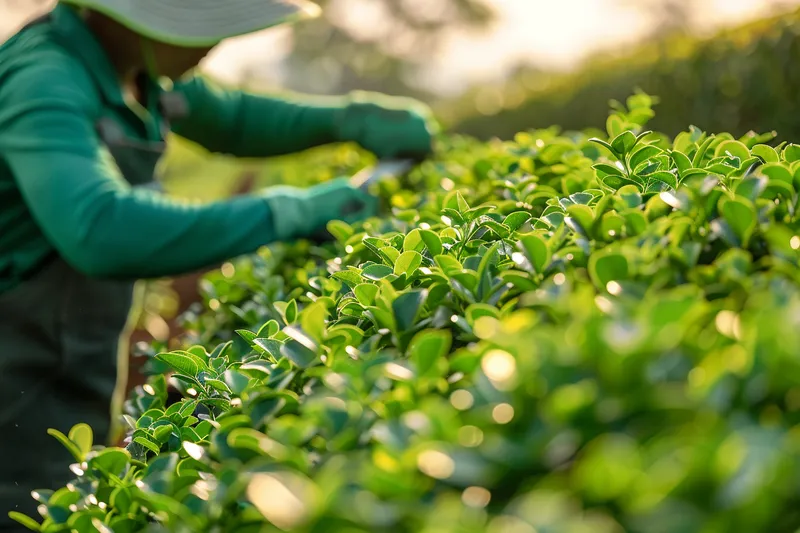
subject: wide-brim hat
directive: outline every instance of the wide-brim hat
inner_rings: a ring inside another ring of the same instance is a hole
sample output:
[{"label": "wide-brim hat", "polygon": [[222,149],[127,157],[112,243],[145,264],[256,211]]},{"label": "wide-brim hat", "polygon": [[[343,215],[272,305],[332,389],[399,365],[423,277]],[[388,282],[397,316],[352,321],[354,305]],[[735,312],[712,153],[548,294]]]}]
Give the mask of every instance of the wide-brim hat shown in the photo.
[{"label": "wide-brim hat", "polygon": [[223,40],[259,31],[279,25],[317,17],[321,11],[320,7],[307,0],[61,0],[61,2],[87,8],[105,14],[134,31],[149,38],[172,45],[188,47],[204,47],[215,46]]}]

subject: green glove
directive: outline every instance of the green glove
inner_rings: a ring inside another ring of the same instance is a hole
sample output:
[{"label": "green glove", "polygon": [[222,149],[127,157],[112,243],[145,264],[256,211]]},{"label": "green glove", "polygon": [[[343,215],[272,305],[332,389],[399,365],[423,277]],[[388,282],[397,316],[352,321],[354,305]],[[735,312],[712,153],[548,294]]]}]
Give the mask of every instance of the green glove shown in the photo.
[{"label": "green glove", "polygon": [[393,97],[372,93],[354,92],[349,95],[348,103],[336,118],[336,136],[340,141],[357,143],[363,148],[373,153],[380,159],[407,158],[417,160],[425,159],[432,151],[433,134],[438,127],[433,119],[431,110],[424,104],[414,99]]},{"label": "green glove", "polygon": [[350,184],[348,178],[338,178],[307,189],[286,186],[271,187],[261,194],[271,209],[276,240],[288,240],[313,237],[324,231],[329,221],[340,220],[350,223],[358,222],[376,214],[378,210],[379,200],[375,197]]}]

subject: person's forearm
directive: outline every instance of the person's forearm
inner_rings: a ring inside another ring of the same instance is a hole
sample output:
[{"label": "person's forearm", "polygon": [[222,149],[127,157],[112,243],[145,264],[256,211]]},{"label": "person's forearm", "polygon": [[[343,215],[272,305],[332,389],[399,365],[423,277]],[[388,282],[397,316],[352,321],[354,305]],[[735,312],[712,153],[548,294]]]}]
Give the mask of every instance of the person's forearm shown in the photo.
[{"label": "person's forearm", "polygon": [[278,98],[235,90],[225,90],[200,77],[195,77],[175,84],[174,91],[185,99],[188,111],[186,116],[173,121],[172,129],[176,134],[200,145],[212,152],[227,154],[242,158],[278,156],[297,152],[323,145],[338,142],[336,121],[345,105],[344,100],[339,98],[308,97],[301,99]]},{"label": "person's forearm", "polygon": [[[22,190],[45,234],[63,258],[77,269],[90,276],[113,278],[149,278],[178,275],[211,266],[240,255],[255,252],[258,248],[275,240],[276,236],[272,212],[267,201],[259,196],[241,197],[229,201],[203,205],[175,201],[156,192],[143,190],[133,191],[89,178],[92,168],[83,156],[61,154],[44,157],[32,153],[12,157],[12,167],[27,170],[29,178]],[[65,176],[60,182],[49,180],[46,176]]]},{"label": "person's forearm", "polygon": [[[218,265],[227,260],[245,254],[252,253],[275,240],[272,229],[271,212],[263,200],[251,197],[243,197],[231,201],[202,206],[189,206],[160,211],[155,217],[130,198],[117,199],[96,206],[96,219],[104,221],[102,226],[71,242],[64,254],[87,274],[99,277],[140,279],[179,275]],[[177,223],[169,227],[171,217]]]}]

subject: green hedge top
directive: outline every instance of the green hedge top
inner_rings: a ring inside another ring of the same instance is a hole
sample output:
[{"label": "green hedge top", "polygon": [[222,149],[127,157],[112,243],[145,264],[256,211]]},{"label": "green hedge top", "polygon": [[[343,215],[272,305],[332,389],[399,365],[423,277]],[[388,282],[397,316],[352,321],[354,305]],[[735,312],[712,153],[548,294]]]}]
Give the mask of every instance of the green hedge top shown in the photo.
[{"label": "green hedge top", "polygon": [[[392,216],[353,226],[331,223],[337,242],[319,248],[303,242],[278,246],[228,264],[203,280],[206,307],[189,317],[186,349],[153,354],[168,373],[156,375],[128,401],[129,444],[123,449],[93,447],[91,429],[80,425],[61,439],[75,457],[75,481],[57,492],[37,492],[43,524],[15,514],[36,531],[262,532],[559,533],[795,531],[800,523],[800,274],[800,213],[800,145],[769,146],[772,136],[711,135],[694,128],[673,138],[643,131],[651,112],[649,96],[638,94],[607,120],[607,132],[561,135],[550,129],[521,134],[512,142],[485,144],[459,137],[407,177],[382,185],[381,194],[392,207]],[[181,402],[168,403],[168,381],[184,394]]]},{"label": "green hedge top", "polygon": [[707,131],[728,131],[740,136],[751,130],[762,131],[776,130],[783,139],[800,139],[800,120],[795,112],[800,101],[800,11],[722,31],[712,38],[676,37],[632,47],[613,56],[593,58],[575,73],[531,78],[538,88],[527,90],[520,89],[521,80],[514,80],[504,94],[505,99],[524,100],[521,104],[489,116],[477,115],[474,111],[474,94],[442,110],[443,115],[460,132],[484,138],[494,136],[509,138],[519,131],[556,125],[569,129],[581,129],[587,126],[602,126],[607,116],[606,104],[610,99],[622,100],[634,86],[661,97],[660,112],[651,126],[673,136],[691,123]]}]

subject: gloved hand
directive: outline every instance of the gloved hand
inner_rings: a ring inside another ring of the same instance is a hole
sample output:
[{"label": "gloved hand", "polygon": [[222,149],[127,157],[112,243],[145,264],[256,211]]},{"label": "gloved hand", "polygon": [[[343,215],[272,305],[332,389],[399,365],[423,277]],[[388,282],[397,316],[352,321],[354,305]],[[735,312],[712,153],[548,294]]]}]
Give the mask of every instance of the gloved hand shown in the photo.
[{"label": "gloved hand", "polygon": [[372,93],[354,92],[349,95],[349,102],[336,119],[336,135],[339,140],[345,142],[355,142],[381,159],[407,158],[420,161],[426,158],[432,151],[433,134],[438,128],[431,111],[426,105],[414,99],[393,97]]},{"label": "gloved hand", "polygon": [[358,222],[376,214],[378,210],[379,200],[375,197],[350,184],[348,178],[338,178],[307,189],[285,186],[278,186],[267,189],[261,195],[267,201],[272,213],[276,240],[288,240],[315,237],[325,230],[327,223],[333,220],[340,220],[350,223]]}]

